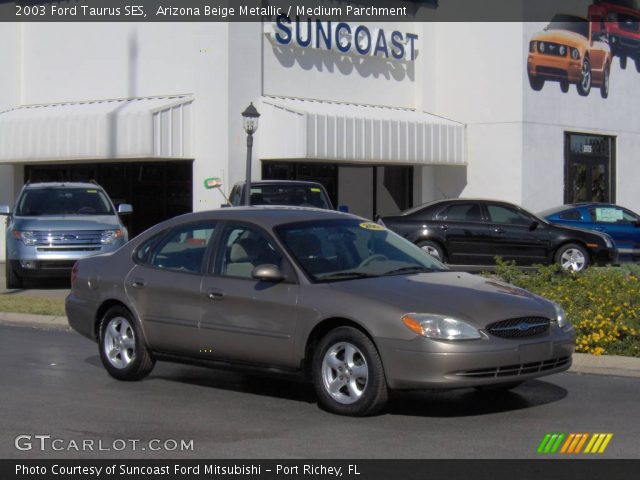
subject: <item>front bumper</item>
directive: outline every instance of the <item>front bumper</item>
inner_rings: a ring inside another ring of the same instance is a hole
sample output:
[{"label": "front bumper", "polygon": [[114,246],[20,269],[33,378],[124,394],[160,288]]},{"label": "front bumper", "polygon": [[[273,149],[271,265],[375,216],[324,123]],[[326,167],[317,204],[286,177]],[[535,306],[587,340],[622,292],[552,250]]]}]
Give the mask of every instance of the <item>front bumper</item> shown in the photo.
[{"label": "front bumper", "polygon": [[561,80],[568,81],[572,83],[576,83],[580,80],[582,65],[581,60],[574,60],[567,57],[558,57],[549,55],[533,54],[529,54],[527,63],[528,73],[531,77],[542,78],[550,80]]},{"label": "front bumper", "polygon": [[481,345],[482,341],[471,341],[466,348],[463,342],[457,342],[456,351],[426,351],[435,345],[435,349],[445,350],[449,344],[425,339],[418,339],[409,342],[391,339],[376,339],[383,362],[388,385],[393,389],[448,389],[472,387],[524,381],[564,371],[570,368],[572,355],[574,350],[574,334],[562,332],[562,334],[531,339],[527,341],[503,341]]},{"label": "front bumper", "polygon": [[614,34],[610,33],[609,35],[611,47],[614,55],[622,55],[640,58],[640,35],[635,33],[634,37],[623,34]]},{"label": "front bumper", "polygon": [[617,248],[609,248],[604,247],[591,250],[591,255],[593,263],[597,265],[602,266],[610,264],[614,264],[619,262],[619,254]]}]

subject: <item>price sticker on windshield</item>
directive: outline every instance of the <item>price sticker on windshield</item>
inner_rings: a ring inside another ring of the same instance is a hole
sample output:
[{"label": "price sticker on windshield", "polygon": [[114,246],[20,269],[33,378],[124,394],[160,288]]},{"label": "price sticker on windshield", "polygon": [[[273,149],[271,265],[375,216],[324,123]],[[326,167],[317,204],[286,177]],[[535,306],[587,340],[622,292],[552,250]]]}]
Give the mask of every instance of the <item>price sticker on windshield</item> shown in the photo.
[{"label": "price sticker on windshield", "polygon": [[386,228],[376,223],[368,222],[364,222],[359,224],[360,228],[376,231],[382,231]]}]

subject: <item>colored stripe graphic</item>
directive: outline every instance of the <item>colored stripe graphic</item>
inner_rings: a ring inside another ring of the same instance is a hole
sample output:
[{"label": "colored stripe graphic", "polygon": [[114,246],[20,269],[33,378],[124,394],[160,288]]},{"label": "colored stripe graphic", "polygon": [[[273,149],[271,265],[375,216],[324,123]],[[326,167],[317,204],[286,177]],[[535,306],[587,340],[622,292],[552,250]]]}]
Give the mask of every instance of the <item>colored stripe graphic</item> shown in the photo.
[{"label": "colored stripe graphic", "polygon": [[572,433],[568,434],[560,433],[548,433],[543,438],[537,449],[537,453],[542,454],[553,454],[557,453],[564,454],[578,454],[582,453],[589,454],[600,454],[605,451],[613,436],[613,433]]}]

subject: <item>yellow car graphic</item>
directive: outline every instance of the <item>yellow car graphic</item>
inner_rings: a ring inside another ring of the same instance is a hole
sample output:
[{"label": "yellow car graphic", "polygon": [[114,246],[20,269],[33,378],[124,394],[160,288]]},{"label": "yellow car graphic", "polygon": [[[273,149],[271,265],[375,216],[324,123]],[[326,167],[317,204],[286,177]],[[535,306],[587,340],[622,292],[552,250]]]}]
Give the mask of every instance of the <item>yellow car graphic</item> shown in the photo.
[{"label": "yellow car graphic", "polygon": [[609,93],[609,80],[612,55],[607,39],[606,34],[593,32],[592,24],[583,18],[567,15],[556,15],[544,30],[534,35],[530,41],[527,65],[529,82],[532,89],[539,92],[547,80],[558,81],[563,92],[568,92],[569,84],[576,84],[578,93],[582,96],[588,96],[592,87],[599,87],[602,98],[607,98]]}]

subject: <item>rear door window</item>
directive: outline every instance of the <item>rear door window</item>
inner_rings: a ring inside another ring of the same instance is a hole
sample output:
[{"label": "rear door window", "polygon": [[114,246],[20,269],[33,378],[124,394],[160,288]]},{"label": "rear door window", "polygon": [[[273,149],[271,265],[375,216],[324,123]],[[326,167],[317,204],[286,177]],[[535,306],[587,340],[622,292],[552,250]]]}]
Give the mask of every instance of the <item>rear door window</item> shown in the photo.
[{"label": "rear door window", "polygon": [[467,222],[482,222],[482,215],[480,205],[473,203],[465,203],[463,204],[456,204],[448,206],[439,212],[436,217],[437,220]]},{"label": "rear door window", "polygon": [[[185,225],[178,227],[168,234],[166,238],[159,243],[151,247],[151,251],[147,252],[143,257],[149,265],[162,269],[175,270],[194,273],[200,273],[207,248],[215,230],[215,222],[208,222],[189,225]],[[143,254],[145,245],[143,244],[141,249]]]}]

